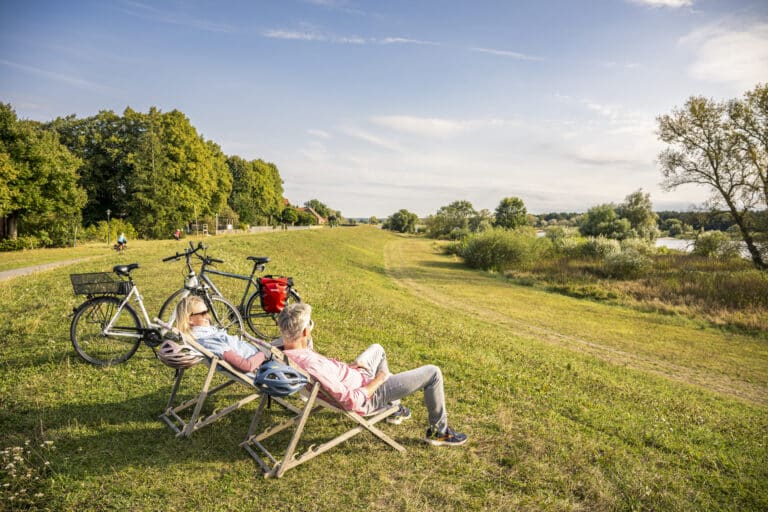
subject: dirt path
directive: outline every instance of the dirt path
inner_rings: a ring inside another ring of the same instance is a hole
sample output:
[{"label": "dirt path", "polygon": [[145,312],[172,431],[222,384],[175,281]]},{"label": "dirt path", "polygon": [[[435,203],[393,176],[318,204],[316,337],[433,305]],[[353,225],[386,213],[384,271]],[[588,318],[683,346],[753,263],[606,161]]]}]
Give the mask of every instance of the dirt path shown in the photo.
[{"label": "dirt path", "polygon": [[762,405],[768,405],[768,395],[763,387],[723,375],[678,365],[670,362],[628,352],[584,338],[572,336],[516,319],[508,314],[486,308],[447,294],[430,286],[417,276],[430,271],[418,266],[418,262],[411,261],[403,249],[408,240],[390,243],[385,249],[385,268],[387,273],[395,282],[436,305],[454,312],[460,311],[498,326],[504,326],[513,334],[530,337],[549,343],[592,355],[610,363],[637,369],[670,379],[696,385],[716,392],[729,395]]},{"label": "dirt path", "polygon": [[38,272],[52,269],[57,267],[69,265],[85,261],[93,257],[87,257],[85,258],[81,258],[61,261],[38,265],[20,268],[18,268],[0,272],[0,281],[2,281]]}]

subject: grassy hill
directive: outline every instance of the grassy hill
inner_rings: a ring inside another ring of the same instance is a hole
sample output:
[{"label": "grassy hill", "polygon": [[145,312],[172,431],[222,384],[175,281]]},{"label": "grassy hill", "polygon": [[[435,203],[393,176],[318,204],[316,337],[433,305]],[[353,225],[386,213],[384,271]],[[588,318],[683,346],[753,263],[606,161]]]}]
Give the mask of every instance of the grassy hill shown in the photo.
[{"label": "grassy hill", "polygon": [[[182,265],[159,261],[183,246],[173,241],[135,243],[124,256],[95,247],[76,256],[99,256],[70,267],[0,283],[0,336],[5,350],[0,360],[0,447],[3,451],[0,502],[11,508],[167,510],[683,510],[764,510],[768,508],[768,336],[727,333],[696,321],[574,299],[508,283],[499,278],[464,268],[459,262],[440,253],[429,240],[405,237],[364,227],[211,238],[209,254],[227,260],[221,269],[244,273],[250,269],[245,255],[270,255],[268,272],[294,276],[300,295],[315,308],[317,350],[349,361],[373,341],[386,346],[393,372],[432,362],[444,369],[450,424],[471,437],[464,448],[432,448],[421,443],[427,418],[419,394],[405,399],[415,416],[403,425],[382,427],[408,449],[402,456],[371,437],[358,436],[275,481],[262,479],[253,461],[237,446],[247,431],[255,403],[186,439],[177,439],[157,418],[168,398],[173,375],[145,346],[127,364],[97,369],[78,360],[68,339],[69,311],[83,299],[72,294],[67,273],[103,271],[120,262],[139,262],[142,267],[133,274],[153,313],[182,281]],[[346,427],[329,414],[310,424],[300,451]],[[186,382],[187,397],[200,387],[204,371],[195,368]],[[239,300],[240,282],[229,282],[226,293]],[[229,387],[220,405],[239,393]],[[0,268],[17,266],[0,258]],[[39,257],[31,251],[30,264]]]}]

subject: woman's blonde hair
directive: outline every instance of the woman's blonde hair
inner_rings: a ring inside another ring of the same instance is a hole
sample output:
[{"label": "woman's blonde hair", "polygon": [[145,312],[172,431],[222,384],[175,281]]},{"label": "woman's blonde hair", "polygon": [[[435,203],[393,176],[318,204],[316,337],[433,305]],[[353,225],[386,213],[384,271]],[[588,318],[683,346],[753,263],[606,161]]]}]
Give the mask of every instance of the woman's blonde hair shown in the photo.
[{"label": "woman's blonde hair", "polygon": [[201,297],[193,295],[189,295],[181,300],[176,307],[176,328],[182,333],[191,335],[191,327],[189,323],[189,319],[195,308],[195,305],[206,305]]}]

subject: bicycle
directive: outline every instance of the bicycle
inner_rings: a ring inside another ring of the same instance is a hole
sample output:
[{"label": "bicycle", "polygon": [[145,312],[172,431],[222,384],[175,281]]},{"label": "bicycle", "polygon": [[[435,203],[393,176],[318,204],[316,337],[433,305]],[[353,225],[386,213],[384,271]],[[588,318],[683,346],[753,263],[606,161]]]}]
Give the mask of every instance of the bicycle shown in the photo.
[{"label": "bicycle", "polygon": [[[164,328],[150,321],[141,295],[132,278],[131,272],[140,266],[136,263],[114,266],[113,273],[125,279],[115,279],[111,273],[106,272],[70,275],[74,293],[86,295],[87,300],[74,309],[70,330],[71,341],[78,355],[87,362],[100,366],[122,363],[132,357],[142,342],[154,350],[162,341]],[[129,304],[132,299],[137,303],[142,316]]]},{"label": "bicycle", "polygon": [[[237,307],[232,304],[216,289],[213,295],[205,282],[201,283],[191,264],[191,257],[205,247],[200,243],[195,248],[190,241],[190,248],[184,251],[162,259],[163,262],[174,261],[184,258],[187,271],[182,288],[174,292],[162,305],[158,317],[161,321],[171,324],[175,321],[176,313],[176,307],[181,300],[190,295],[195,295],[202,298],[211,313],[211,324],[224,329],[230,334],[238,335],[245,329],[242,317]],[[223,263],[223,261],[208,257],[209,263],[214,262]]]},{"label": "bicycle", "polygon": [[[254,275],[265,270],[270,257],[248,256],[247,260],[254,261],[250,276],[221,271],[213,268],[213,264],[225,262],[207,255],[202,256],[198,253],[207,249],[201,242],[195,247],[190,241],[190,248],[183,253],[163,260],[177,259],[184,255],[187,259],[188,277],[194,274],[190,261],[193,255],[202,261],[199,274],[195,276],[207,294],[223,297],[223,295],[210,278],[209,274],[246,281],[246,286],[237,308],[239,313],[255,336],[267,340],[275,339],[280,335],[276,320],[279,313],[285,305],[294,302],[301,302],[301,298],[295,288],[291,277],[279,278],[277,284],[266,279],[274,280],[275,276],[265,275],[254,279]],[[173,293],[165,302],[161,308],[159,316],[162,320],[170,316],[176,305],[185,292],[185,287]],[[274,295],[268,288],[273,285],[280,288]],[[271,299],[277,294],[282,294],[274,304]]]}]

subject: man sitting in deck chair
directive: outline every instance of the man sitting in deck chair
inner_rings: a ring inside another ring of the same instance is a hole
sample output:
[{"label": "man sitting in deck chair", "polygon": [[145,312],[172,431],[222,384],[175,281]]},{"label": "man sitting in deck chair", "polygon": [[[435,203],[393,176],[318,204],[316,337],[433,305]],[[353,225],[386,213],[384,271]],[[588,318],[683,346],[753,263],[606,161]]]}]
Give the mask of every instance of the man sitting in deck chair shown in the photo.
[{"label": "man sitting in deck chair", "polygon": [[[311,319],[311,306],[305,303],[294,303],[286,306],[278,317],[278,323],[284,342],[284,352],[292,362],[307,372],[320,383],[324,390],[345,409],[363,415],[369,414],[418,390],[423,389],[430,424],[424,441],[434,446],[458,446],[467,442],[467,436],[448,428],[442,373],[438,366],[428,365],[393,375],[389,371],[383,346],[377,344],[371,345],[353,363],[348,364],[322,356],[310,347],[310,335],[315,323]],[[399,411],[386,419],[390,423],[398,424],[411,416],[410,410],[401,405]]]},{"label": "man sitting in deck chair", "polygon": [[210,314],[204,301],[198,296],[190,295],[182,300],[177,307],[177,327],[182,333],[191,335],[203,346],[238,370],[246,373],[255,371],[266,359],[266,354],[257,347],[235,336],[228,334],[225,330],[211,325]]}]

